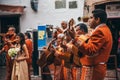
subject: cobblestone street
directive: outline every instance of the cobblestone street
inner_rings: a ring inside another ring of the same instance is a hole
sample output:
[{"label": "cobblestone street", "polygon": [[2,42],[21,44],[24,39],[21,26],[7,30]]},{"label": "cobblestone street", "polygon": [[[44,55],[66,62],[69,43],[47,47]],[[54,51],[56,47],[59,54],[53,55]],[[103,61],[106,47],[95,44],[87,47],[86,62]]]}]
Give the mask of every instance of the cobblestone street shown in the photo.
[{"label": "cobblestone street", "polygon": [[[116,79],[115,70],[108,70],[107,73],[106,78],[103,80],[116,80],[118,79]],[[6,73],[5,70],[6,72],[6,67],[4,66],[0,66],[0,80],[5,80]],[[32,76],[31,74],[31,80],[41,80],[41,76]],[[118,75],[120,75],[120,72],[118,70]],[[118,80],[120,80],[120,76],[118,76],[119,79]],[[53,75],[52,74],[52,76],[53,76]]]}]

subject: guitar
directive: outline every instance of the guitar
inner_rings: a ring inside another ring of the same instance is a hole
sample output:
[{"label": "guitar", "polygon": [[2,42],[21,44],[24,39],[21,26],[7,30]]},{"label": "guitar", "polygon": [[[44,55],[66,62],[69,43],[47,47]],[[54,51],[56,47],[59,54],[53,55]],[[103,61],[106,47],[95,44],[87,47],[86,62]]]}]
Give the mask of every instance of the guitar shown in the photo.
[{"label": "guitar", "polygon": [[48,45],[47,47],[43,47],[41,51],[41,55],[39,60],[38,58],[37,64],[42,68],[47,65],[49,65],[53,63],[54,61],[55,56],[54,55],[55,52],[53,48],[52,50],[52,46],[51,48],[53,42],[57,39],[53,39]]}]

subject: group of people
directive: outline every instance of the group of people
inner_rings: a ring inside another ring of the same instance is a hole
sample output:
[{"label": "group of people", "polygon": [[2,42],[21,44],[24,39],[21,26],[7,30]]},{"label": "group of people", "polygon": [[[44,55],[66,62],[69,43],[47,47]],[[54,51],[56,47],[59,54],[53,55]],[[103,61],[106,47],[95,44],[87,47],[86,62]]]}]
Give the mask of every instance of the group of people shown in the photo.
[{"label": "group of people", "polygon": [[72,18],[68,23],[65,21],[64,20],[61,24],[61,28],[57,28],[53,34],[53,40],[49,42],[49,44],[41,50],[42,56],[41,54],[40,61],[41,59],[42,61],[42,57],[46,57],[43,60],[45,60],[46,63],[43,65],[39,64],[41,63],[39,60],[38,64],[40,65],[41,68],[42,80],[50,80],[52,79],[50,74],[45,73],[48,72],[50,72],[48,67],[50,64],[54,64],[55,68],[54,75],[54,80],[104,80],[106,73],[107,68],[107,64],[106,64],[109,58],[112,46],[113,40],[112,42],[112,37],[111,32],[109,28],[106,24],[107,19],[107,15],[105,11],[100,9],[96,9],[92,11],[92,13],[89,18],[88,23],[88,25],[94,30],[90,33],[89,33],[87,25],[83,23],[80,23],[76,25],[75,26],[74,21]]},{"label": "group of people", "polygon": [[[64,21],[61,24],[61,28],[57,28],[52,35],[53,39],[54,40],[50,41],[48,45],[41,50],[42,55],[40,58],[40,60],[45,60],[46,63],[41,64],[42,62],[38,60],[38,65],[40,65],[41,69],[42,80],[52,80],[52,78],[50,74],[44,73],[46,72],[50,72],[49,69],[48,65],[53,64],[54,64],[55,68],[54,75],[54,80],[100,80],[104,80],[106,73],[107,68],[106,64],[109,58],[112,46],[112,36],[109,27],[106,25],[107,15],[105,11],[100,9],[95,9],[90,16],[88,21],[88,25],[94,30],[90,33],[86,24],[82,23],[75,25],[74,19],[72,19],[68,22]],[[0,54],[3,50],[7,53],[10,48],[15,48],[19,49],[14,59],[10,59],[12,58],[7,54],[6,55],[6,63],[7,71],[6,80],[30,80],[30,70],[32,59],[31,61],[32,52],[33,48],[32,50],[33,45],[29,33],[24,33],[26,34],[20,33],[16,34],[15,32],[15,28],[13,27],[9,27],[8,31],[6,34],[4,41],[4,47],[0,50]],[[42,57],[46,57],[42,59],[41,59]]]},{"label": "group of people", "polygon": [[[2,49],[1,48],[0,53],[1,55],[3,51],[6,52],[6,80],[31,80],[30,75],[30,70],[32,62],[32,56],[33,44],[29,33],[26,32],[24,35],[24,33],[20,33],[16,34],[15,29],[15,27],[14,26],[10,26],[8,29],[8,32],[3,36],[2,36],[4,40],[2,41],[4,41],[4,45]],[[15,48],[17,51],[17,52],[13,59],[11,57],[8,53],[11,48]]]}]

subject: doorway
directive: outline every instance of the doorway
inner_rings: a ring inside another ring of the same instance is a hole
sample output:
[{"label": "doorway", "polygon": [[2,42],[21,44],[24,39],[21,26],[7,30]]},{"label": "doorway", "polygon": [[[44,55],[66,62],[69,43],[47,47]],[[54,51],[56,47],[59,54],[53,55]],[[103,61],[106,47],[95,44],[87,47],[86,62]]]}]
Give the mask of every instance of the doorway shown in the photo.
[{"label": "doorway", "polygon": [[[20,18],[17,14],[17,16],[15,15],[7,15],[5,16],[0,16],[0,33],[6,33],[7,32],[10,25],[12,25],[16,28],[16,32],[17,34],[20,30],[20,25],[19,27],[20,23],[19,17]],[[0,66],[4,66],[6,62],[5,55],[6,57],[6,53],[4,51],[0,56]],[[3,43],[2,38],[0,35],[0,48],[1,50],[4,45],[4,41]]]},{"label": "doorway", "polygon": [[20,23],[19,16],[2,16],[4,17],[0,17],[1,29],[1,33],[6,33],[10,25],[13,25],[16,29],[16,33],[18,33],[20,28],[19,25],[20,25],[19,21]]}]

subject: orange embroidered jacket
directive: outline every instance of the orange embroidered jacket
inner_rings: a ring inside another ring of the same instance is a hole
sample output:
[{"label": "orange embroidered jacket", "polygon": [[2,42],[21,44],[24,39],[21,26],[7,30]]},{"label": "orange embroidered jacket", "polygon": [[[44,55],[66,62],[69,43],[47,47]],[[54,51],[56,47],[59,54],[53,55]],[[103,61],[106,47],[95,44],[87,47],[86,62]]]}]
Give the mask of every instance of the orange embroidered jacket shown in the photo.
[{"label": "orange embroidered jacket", "polygon": [[105,63],[107,62],[111,51],[112,45],[112,36],[110,31],[107,25],[103,24],[102,24],[98,26],[94,31],[90,37],[87,43],[84,42],[84,43],[80,45],[79,49],[82,54],[83,52],[83,55],[81,59],[80,57],[80,61],[82,65],[96,65],[100,63]]}]

